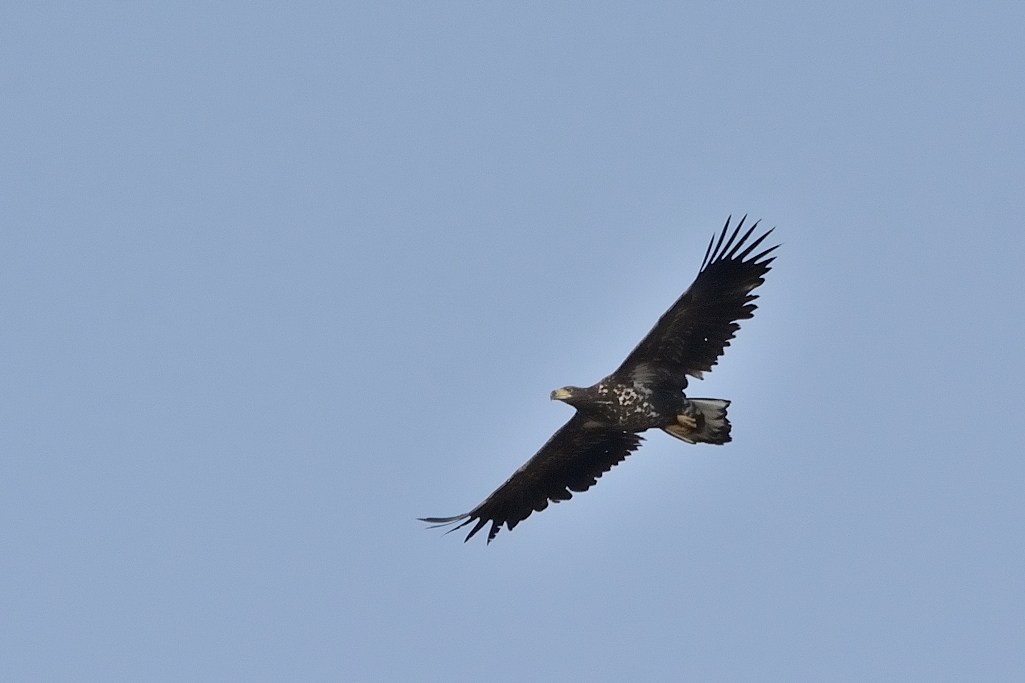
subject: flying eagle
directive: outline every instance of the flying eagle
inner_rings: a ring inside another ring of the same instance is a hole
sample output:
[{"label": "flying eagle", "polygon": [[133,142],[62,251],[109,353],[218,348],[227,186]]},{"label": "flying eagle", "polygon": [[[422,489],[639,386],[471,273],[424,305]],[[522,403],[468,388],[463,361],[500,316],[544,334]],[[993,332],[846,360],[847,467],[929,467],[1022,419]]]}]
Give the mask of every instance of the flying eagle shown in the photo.
[{"label": "flying eagle", "polygon": [[488,543],[493,540],[504,523],[510,531],[533,512],[572,497],[572,492],[583,492],[641,445],[641,433],[654,427],[688,443],[726,444],[731,440],[726,399],[686,398],[687,376],[698,378],[710,371],[739,328],[738,320],[751,318],[755,309],[753,290],[763,283],[774,257],[766,258],[779,244],[749,256],[772,233],[772,229],[748,243],[758,221],[737,239],[745,219],[741,219],[727,240],[730,218],[720,233],[711,238],[697,279],[662,317],[616,371],[587,389],[570,386],[554,390],[550,397],[574,406],[577,412],[546,444],[482,503],[468,513],[448,518],[420,518],[425,522],[438,526],[457,524],[452,531],[475,522],[465,540],[469,540],[489,522]]}]

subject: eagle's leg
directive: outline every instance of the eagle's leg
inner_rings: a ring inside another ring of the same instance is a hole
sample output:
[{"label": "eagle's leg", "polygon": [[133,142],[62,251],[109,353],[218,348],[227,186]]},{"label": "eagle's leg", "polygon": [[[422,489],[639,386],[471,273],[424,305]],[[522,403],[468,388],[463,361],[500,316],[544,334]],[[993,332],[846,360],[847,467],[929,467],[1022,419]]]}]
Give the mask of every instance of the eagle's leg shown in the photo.
[{"label": "eagle's leg", "polygon": [[703,429],[704,425],[704,417],[699,407],[689,402],[683,406],[682,411],[675,418],[676,424],[671,424],[669,428],[674,436],[681,438],[681,435],[690,435]]}]

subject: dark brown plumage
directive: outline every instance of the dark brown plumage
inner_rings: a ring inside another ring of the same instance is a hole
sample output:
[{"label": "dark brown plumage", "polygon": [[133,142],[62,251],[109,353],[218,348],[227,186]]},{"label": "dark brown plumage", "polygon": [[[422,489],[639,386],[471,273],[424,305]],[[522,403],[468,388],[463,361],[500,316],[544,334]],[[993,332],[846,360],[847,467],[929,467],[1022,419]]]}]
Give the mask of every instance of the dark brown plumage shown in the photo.
[{"label": "dark brown plumage", "polygon": [[763,283],[774,257],[767,257],[778,245],[750,256],[773,230],[747,242],[758,222],[741,235],[744,218],[730,234],[728,219],[722,231],[711,239],[697,278],[612,374],[589,388],[565,387],[552,392],[552,398],[574,405],[578,412],[529,460],[481,504],[467,514],[444,518],[421,518],[437,526],[457,524],[452,530],[474,523],[466,541],[489,523],[488,542],[492,541],[504,524],[510,530],[535,511],[545,510],[549,503],[571,499],[572,493],[586,491],[604,474],[638,448],[642,440],[640,433],[654,427],[689,443],[725,444],[731,440],[726,400],[686,398],[687,375],[698,378],[712,369],[739,328],[737,321],[753,317],[755,295],[750,292]]}]

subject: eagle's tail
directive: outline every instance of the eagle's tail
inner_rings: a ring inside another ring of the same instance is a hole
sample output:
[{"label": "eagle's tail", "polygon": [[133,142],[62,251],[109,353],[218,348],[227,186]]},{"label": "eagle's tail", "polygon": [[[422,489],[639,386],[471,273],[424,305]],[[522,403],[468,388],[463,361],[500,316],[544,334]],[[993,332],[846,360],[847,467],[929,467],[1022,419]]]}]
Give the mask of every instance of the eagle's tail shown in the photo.
[{"label": "eagle's tail", "polygon": [[674,437],[690,443],[707,443],[719,445],[731,442],[730,430],[731,426],[727,416],[727,408],[730,404],[728,400],[716,399],[702,399],[688,398],[689,402],[701,413],[693,417],[685,415],[681,416],[677,423],[663,428],[664,431]]}]

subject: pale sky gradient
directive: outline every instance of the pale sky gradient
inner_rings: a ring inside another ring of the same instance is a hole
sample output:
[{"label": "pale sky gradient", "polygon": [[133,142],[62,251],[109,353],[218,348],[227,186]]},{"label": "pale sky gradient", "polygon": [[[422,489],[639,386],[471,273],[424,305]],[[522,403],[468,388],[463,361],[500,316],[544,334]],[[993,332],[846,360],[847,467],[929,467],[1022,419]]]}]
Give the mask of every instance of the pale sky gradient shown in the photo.
[{"label": "pale sky gradient", "polygon": [[[908,682],[1025,680],[1025,439],[1023,435],[1025,192],[1025,5],[1016,2],[422,3],[11,3],[0,9],[0,512],[0,681],[197,681],[539,681]],[[659,433],[590,491],[532,517],[491,544],[423,529],[416,516],[460,514],[477,504],[529,457],[573,411],[547,397],[556,386],[589,384],[610,372],[695,276],[708,239],[731,213],[774,225],[782,246],[753,318],[693,395],[732,399],[733,444],[691,447]]]}]

